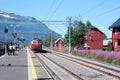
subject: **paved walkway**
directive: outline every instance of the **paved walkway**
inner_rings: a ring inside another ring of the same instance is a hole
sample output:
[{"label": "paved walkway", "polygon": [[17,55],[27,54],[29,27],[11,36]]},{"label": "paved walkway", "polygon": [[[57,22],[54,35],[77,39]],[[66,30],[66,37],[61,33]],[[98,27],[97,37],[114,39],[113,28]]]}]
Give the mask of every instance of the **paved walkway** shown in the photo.
[{"label": "paved walkway", "polygon": [[1,57],[0,55],[0,80],[52,80],[49,77],[48,73],[45,70],[42,65],[41,65],[36,57],[32,51],[28,48],[25,49],[21,50],[23,51],[17,51],[16,50],[15,55],[5,55]]},{"label": "paved walkway", "polygon": [[[46,73],[46,71],[43,67],[41,63],[39,61],[35,55],[36,54],[40,54],[38,53],[33,53],[28,47],[27,50],[29,58],[28,57],[29,60],[27,61],[30,61],[31,69],[32,75],[32,79],[35,80],[53,80],[49,75],[47,71]],[[30,70],[29,69],[29,71],[30,71]],[[30,74],[29,73],[29,75],[30,75]]]},{"label": "paved walkway", "polygon": [[9,55],[2,57],[0,57],[0,80],[28,80],[28,68],[27,57],[27,53],[25,48],[23,51],[16,51],[16,54],[14,55]]}]

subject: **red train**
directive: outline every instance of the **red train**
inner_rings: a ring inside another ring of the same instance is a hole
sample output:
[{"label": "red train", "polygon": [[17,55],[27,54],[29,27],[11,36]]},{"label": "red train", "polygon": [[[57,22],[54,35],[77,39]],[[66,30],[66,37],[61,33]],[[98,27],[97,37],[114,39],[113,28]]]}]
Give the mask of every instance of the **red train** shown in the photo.
[{"label": "red train", "polygon": [[42,51],[42,40],[38,38],[34,38],[31,42],[31,49],[36,52],[38,51]]}]

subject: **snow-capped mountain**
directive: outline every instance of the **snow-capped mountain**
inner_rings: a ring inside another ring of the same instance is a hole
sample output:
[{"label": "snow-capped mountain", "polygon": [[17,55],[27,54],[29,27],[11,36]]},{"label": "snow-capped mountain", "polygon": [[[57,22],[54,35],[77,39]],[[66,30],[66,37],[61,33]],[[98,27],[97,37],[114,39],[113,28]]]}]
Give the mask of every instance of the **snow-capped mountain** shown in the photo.
[{"label": "snow-capped mountain", "polygon": [[4,28],[7,27],[8,27],[8,31],[7,35],[8,34],[7,36],[10,38],[13,38],[13,33],[17,33],[17,37],[23,37],[28,40],[31,40],[32,38],[37,36],[41,38],[41,39],[45,39],[50,33],[52,31],[55,37],[56,35],[57,39],[59,37],[61,37],[61,35],[49,29],[46,25],[35,18],[30,16],[25,16],[17,15],[14,13],[13,12],[9,13],[1,11],[0,12],[0,34],[1,32],[0,36],[4,36]]}]

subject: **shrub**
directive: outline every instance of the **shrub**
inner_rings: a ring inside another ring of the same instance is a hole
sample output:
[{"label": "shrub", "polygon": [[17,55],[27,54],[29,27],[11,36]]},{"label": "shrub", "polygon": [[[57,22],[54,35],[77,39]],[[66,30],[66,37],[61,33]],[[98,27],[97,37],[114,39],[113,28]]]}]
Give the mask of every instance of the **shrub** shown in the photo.
[{"label": "shrub", "polygon": [[108,62],[106,63],[111,63],[115,64],[120,65],[120,53],[116,52],[94,52],[90,50],[75,50],[77,51],[73,51],[72,54],[79,56],[86,57],[91,59],[95,59],[101,61]]},{"label": "shrub", "polygon": [[[101,61],[103,61],[109,63],[120,65],[120,52],[95,52],[91,50],[74,50],[73,49],[72,54],[78,56],[86,57],[90,59],[95,59]],[[60,49],[56,48],[53,50],[59,51],[64,53],[68,53],[68,49],[66,48],[62,48]]]},{"label": "shrub", "polygon": [[107,46],[108,46],[107,51],[112,51],[112,43],[110,41]]},{"label": "shrub", "polygon": [[102,61],[104,61],[108,63],[111,63],[120,65],[119,61],[120,63],[120,53],[112,52],[104,52],[102,53],[96,53],[96,58],[97,58]]},{"label": "shrub", "polygon": [[71,52],[75,55],[77,55],[85,57],[92,59],[94,56],[94,55],[93,51],[89,50],[78,50]]}]

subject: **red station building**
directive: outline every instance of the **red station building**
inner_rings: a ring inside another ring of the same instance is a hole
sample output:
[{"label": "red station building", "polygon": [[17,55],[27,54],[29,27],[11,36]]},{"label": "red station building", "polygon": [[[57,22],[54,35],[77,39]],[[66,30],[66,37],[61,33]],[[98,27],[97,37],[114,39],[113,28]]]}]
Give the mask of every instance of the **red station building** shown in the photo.
[{"label": "red station building", "polygon": [[112,30],[112,42],[113,50],[119,52],[120,52],[120,18],[110,26],[109,29]]},{"label": "red station building", "polygon": [[54,47],[59,48],[65,47],[64,46],[64,41],[60,38],[59,38],[55,41],[54,46]]},{"label": "red station building", "polygon": [[84,47],[88,46],[90,49],[97,50],[102,50],[103,48],[103,38],[104,40],[103,36],[104,38],[104,33],[97,28],[93,26],[87,26],[86,30],[87,29],[86,37],[85,35],[86,41]]}]

